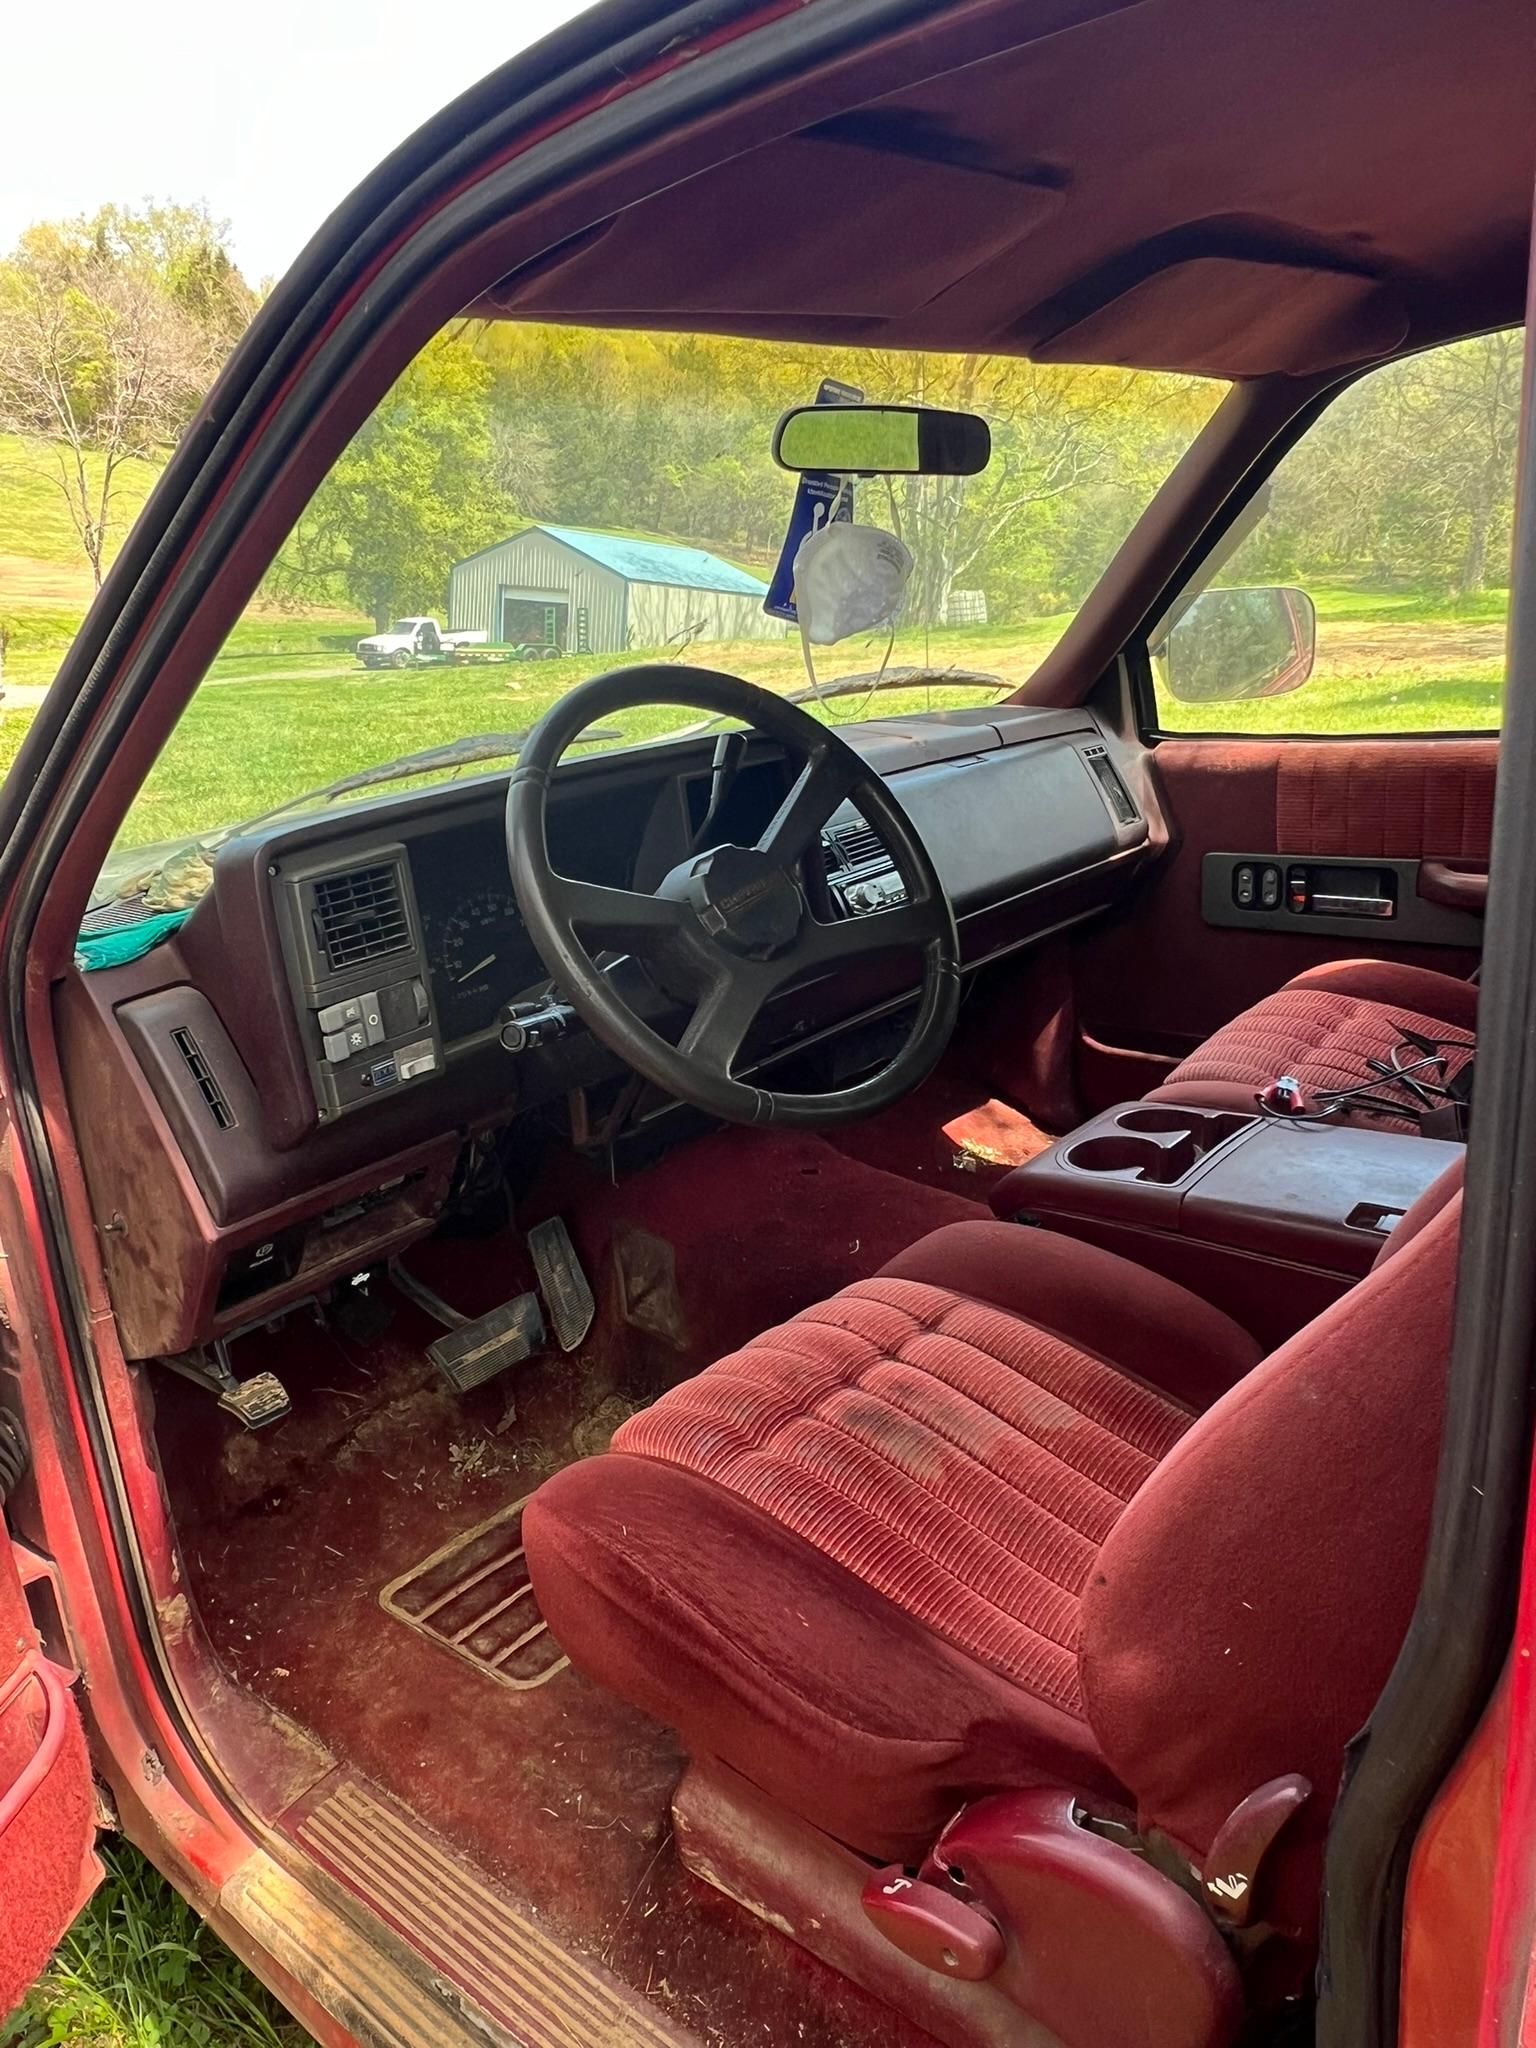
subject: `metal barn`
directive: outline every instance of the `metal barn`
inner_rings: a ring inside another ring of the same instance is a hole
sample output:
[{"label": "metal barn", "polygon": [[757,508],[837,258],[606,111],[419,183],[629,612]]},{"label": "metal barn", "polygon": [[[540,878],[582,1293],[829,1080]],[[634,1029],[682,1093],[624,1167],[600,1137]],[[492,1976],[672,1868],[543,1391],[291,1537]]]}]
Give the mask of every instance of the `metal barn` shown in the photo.
[{"label": "metal barn", "polygon": [[600,653],[684,645],[692,641],[780,638],[787,628],[761,611],[767,585],[705,550],[566,527],[537,524],[456,564],[449,573],[449,631],[484,632],[491,642],[555,646],[572,653]]}]

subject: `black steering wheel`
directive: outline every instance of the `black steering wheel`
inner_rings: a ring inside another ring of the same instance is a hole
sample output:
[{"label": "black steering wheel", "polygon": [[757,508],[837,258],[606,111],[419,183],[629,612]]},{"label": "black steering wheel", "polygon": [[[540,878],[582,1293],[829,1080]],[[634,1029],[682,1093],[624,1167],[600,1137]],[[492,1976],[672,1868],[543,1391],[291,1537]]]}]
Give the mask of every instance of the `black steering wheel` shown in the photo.
[{"label": "black steering wheel", "polygon": [[[653,663],[611,673],[579,685],[544,714],[522,752],[509,789],[507,827],[511,881],[530,936],[555,984],[599,1040],[658,1088],[727,1122],[805,1127],[848,1120],[877,1111],[908,1093],[932,1070],[952,1034],[959,1003],[959,946],[953,911],[928,851],[888,786],[838,734],[783,698],[721,672]],[[782,804],[754,846],[718,845],[691,853],[650,894],[582,881],[555,872],[548,848],[547,809],[553,772],[567,748],[589,725],[629,709],[677,705],[737,720],[781,742],[803,764]],[[903,1046],[877,1072],[849,1087],[814,1095],[768,1091],[734,1077],[733,1066],[762,1007],[788,984],[890,948],[921,954],[923,988]],[[811,914],[800,880],[804,860],[820,853],[821,829],[848,798],[881,836],[903,880],[907,900],[878,911],[824,924]],[[637,1014],[593,955],[607,948],[635,956],[667,994],[691,1001],[694,1013],[674,1045]]]}]

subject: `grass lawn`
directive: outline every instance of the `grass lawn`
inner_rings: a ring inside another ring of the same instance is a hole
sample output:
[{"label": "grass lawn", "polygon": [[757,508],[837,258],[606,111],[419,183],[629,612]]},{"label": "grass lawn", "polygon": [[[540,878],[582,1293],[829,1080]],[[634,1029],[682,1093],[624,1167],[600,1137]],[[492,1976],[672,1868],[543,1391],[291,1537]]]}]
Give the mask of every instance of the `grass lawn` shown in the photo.
[{"label": "grass lawn", "polygon": [[[31,558],[67,566],[83,565],[84,560],[64,495],[56,481],[57,459],[52,453],[14,435],[0,434],[0,554]],[[118,541],[125,537],[160,471],[153,464],[132,460],[119,466],[114,482],[114,529]],[[100,471],[97,459],[88,457],[93,487],[98,485]],[[6,608],[6,590],[0,581],[0,615]]]},{"label": "grass lawn", "polygon": [[[521,731],[585,675],[638,661],[667,658],[665,650],[507,665],[363,672],[350,654],[361,621],[256,619],[238,625],[137,800],[123,843],[149,844],[248,817],[341,774],[471,733]],[[1283,698],[1228,705],[1163,705],[1167,729],[1242,733],[1381,733],[1489,728],[1499,722],[1502,593],[1470,611],[1432,610],[1420,595],[1325,592],[1320,611],[1317,673],[1305,687]],[[1065,622],[1049,618],[1026,626],[968,628],[899,635],[891,664],[982,670],[1012,686],[1026,680]],[[805,681],[797,639],[695,648],[689,658],[781,690]],[[821,715],[841,722],[878,713],[990,701],[993,692],[950,689],[852,696],[821,707]],[[817,671],[824,676],[876,670],[884,652],[883,635],[822,652]],[[686,721],[687,714],[656,711],[626,715],[615,723],[630,740],[653,736]],[[0,770],[9,766],[32,714],[18,706],[0,724]]]},{"label": "grass lawn", "polygon": [[309,2038],[140,1855],[123,1843],[105,1846],[108,1880],[64,1941],[47,1976],[12,2019],[0,2019],[0,2048],[173,2048],[306,2048]]}]

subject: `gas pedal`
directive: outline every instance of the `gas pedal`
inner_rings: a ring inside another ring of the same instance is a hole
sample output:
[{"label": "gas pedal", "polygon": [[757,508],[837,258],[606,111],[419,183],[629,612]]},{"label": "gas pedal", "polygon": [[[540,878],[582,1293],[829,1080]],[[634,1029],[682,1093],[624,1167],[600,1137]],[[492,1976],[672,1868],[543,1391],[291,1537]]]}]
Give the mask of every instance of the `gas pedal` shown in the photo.
[{"label": "gas pedal", "polygon": [[538,1224],[527,1232],[527,1243],[541,1291],[548,1308],[556,1341],[564,1352],[572,1351],[584,1340],[595,1318],[595,1299],[563,1219],[554,1217]]},{"label": "gas pedal", "polygon": [[523,1362],[543,1348],[546,1341],[545,1323],[537,1296],[530,1291],[475,1320],[466,1322],[427,1345],[428,1356],[457,1390],[464,1393],[482,1385],[510,1366]]}]

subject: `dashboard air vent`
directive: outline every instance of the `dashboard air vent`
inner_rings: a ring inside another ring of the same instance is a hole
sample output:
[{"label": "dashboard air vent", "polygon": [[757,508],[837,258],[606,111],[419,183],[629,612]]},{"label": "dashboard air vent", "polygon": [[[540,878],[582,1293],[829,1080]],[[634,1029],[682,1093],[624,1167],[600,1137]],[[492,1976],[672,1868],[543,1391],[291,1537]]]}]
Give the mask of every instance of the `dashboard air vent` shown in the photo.
[{"label": "dashboard air vent", "polygon": [[856,868],[877,861],[889,866],[889,857],[877,833],[864,820],[860,819],[853,823],[834,828],[832,835],[841,853],[845,867]]},{"label": "dashboard air vent", "polygon": [[318,939],[330,971],[340,972],[410,949],[411,938],[398,867],[392,861],[318,879],[314,884],[314,921]]},{"label": "dashboard air vent", "polygon": [[214,1074],[203,1055],[192,1032],[185,1027],[174,1027],[171,1033],[172,1041],[195,1084],[215,1125],[223,1131],[233,1128],[235,1120]]}]

